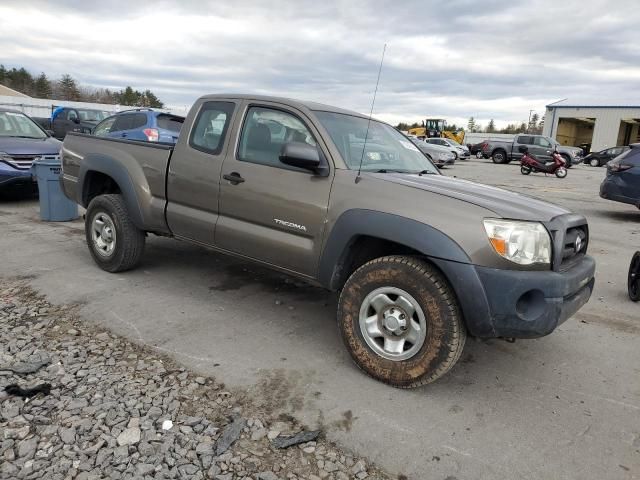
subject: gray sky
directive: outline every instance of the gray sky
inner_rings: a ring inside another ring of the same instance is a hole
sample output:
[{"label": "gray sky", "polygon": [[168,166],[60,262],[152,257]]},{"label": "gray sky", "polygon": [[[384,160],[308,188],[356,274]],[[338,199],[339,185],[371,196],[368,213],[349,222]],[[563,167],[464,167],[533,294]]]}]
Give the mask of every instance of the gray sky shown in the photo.
[{"label": "gray sky", "polygon": [[383,44],[388,43],[374,115],[389,122],[417,121],[427,117],[442,117],[459,124],[472,115],[484,123],[493,117],[498,125],[526,120],[531,108],[542,114],[547,103],[567,97],[585,100],[640,100],[640,46],[638,42],[639,9],[637,0],[513,0],[385,1],[345,0],[236,1],[232,2],[186,0],[181,2],[91,1],[55,1],[3,0],[0,4],[0,62],[10,67],[23,66],[34,73],[43,71],[56,77],[67,72],[84,84],[115,88],[131,85],[135,88],[150,88],[168,105],[189,105],[201,94],[227,92],[274,94],[328,103],[363,112],[369,111]]}]

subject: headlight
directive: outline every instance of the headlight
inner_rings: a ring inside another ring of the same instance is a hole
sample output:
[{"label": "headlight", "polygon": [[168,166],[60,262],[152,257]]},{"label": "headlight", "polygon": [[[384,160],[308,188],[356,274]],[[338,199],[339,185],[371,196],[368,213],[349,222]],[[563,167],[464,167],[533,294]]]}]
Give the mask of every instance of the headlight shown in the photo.
[{"label": "headlight", "polygon": [[550,236],[546,229],[541,223],[498,219],[485,219],[483,223],[490,243],[495,251],[503,257],[515,263],[523,265],[540,264],[551,264],[551,241]]}]

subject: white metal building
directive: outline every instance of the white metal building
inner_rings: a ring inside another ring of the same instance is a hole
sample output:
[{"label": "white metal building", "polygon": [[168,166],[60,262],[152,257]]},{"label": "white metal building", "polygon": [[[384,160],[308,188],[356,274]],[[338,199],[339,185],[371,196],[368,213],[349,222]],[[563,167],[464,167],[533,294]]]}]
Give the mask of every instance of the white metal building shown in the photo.
[{"label": "white metal building", "polygon": [[631,102],[610,102],[606,101],[598,102],[578,102],[566,99],[547,105],[546,110],[543,134],[554,138],[563,145],[578,146],[590,144],[591,151],[598,151],[606,148],[640,142],[640,104],[636,101],[635,105]]},{"label": "white metal building", "polygon": [[[50,117],[54,108],[58,106],[94,109],[115,113],[122,110],[130,109],[135,107],[106,104],[43,99],[29,97],[25,95],[18,96],[11,94],[7,91],[0,90],[0,107],[4,107],[19,110],[28,115],[34,117]],[[188,110],[188,107],[177,107],[167,106],[162,109],[155,109],[179,115],[185,116]]]}]

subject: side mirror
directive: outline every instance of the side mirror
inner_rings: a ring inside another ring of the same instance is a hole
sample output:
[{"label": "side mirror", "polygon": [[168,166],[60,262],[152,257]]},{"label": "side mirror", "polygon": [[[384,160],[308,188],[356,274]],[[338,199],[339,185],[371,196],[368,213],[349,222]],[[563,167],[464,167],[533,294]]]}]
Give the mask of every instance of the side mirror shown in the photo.
[{"label": "side mirror", "polygon": [[80,119],[77,117],[76,116],[73,120],[74,123],[78,124],[80,123]]},{"label": "side mirror", "polygon": [[521,145],[518,149],[520,153],[522,153],[524,154],[528,152],[528,147]]},{"label": "side mirror", "polygon": [[318,148],[302,142],[289,142],[283,145],[279,158],[282,163],[311,171],[315,173],[328,173],[327,165],[323,165],[321,155]]},{"label": "side mirror", "polygon": [[51,137],[55,136],[54,135],[54,131],[49,129],[45,130],[45,132]]}]

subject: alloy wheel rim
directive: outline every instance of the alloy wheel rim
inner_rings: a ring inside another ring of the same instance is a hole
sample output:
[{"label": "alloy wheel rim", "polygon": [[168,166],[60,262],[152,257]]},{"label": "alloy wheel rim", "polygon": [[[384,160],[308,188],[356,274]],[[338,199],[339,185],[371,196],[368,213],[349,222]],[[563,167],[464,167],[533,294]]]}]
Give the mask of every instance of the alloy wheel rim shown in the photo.
[{"label": "alloy wheel rim", "polygon": [[93,216],[91,227],[91,235],[95,250],[101,257],[110,257],[114,252],[116,245],[116,232],[115,225],[110,216],[103,212],[99,212]]},{"label": "alloy wheel rim", "polygon": [[426,337],[427,327],[425,314],[416,300],[407,292],[401,289],[393,287],[382,287],[374,290],[367,295],[362,303],[359,315],[359,324],[362,335],[368,346],[378,355],[386,359],[394,361],[401,361],[409,359],[417,354],[423,346]]}]

